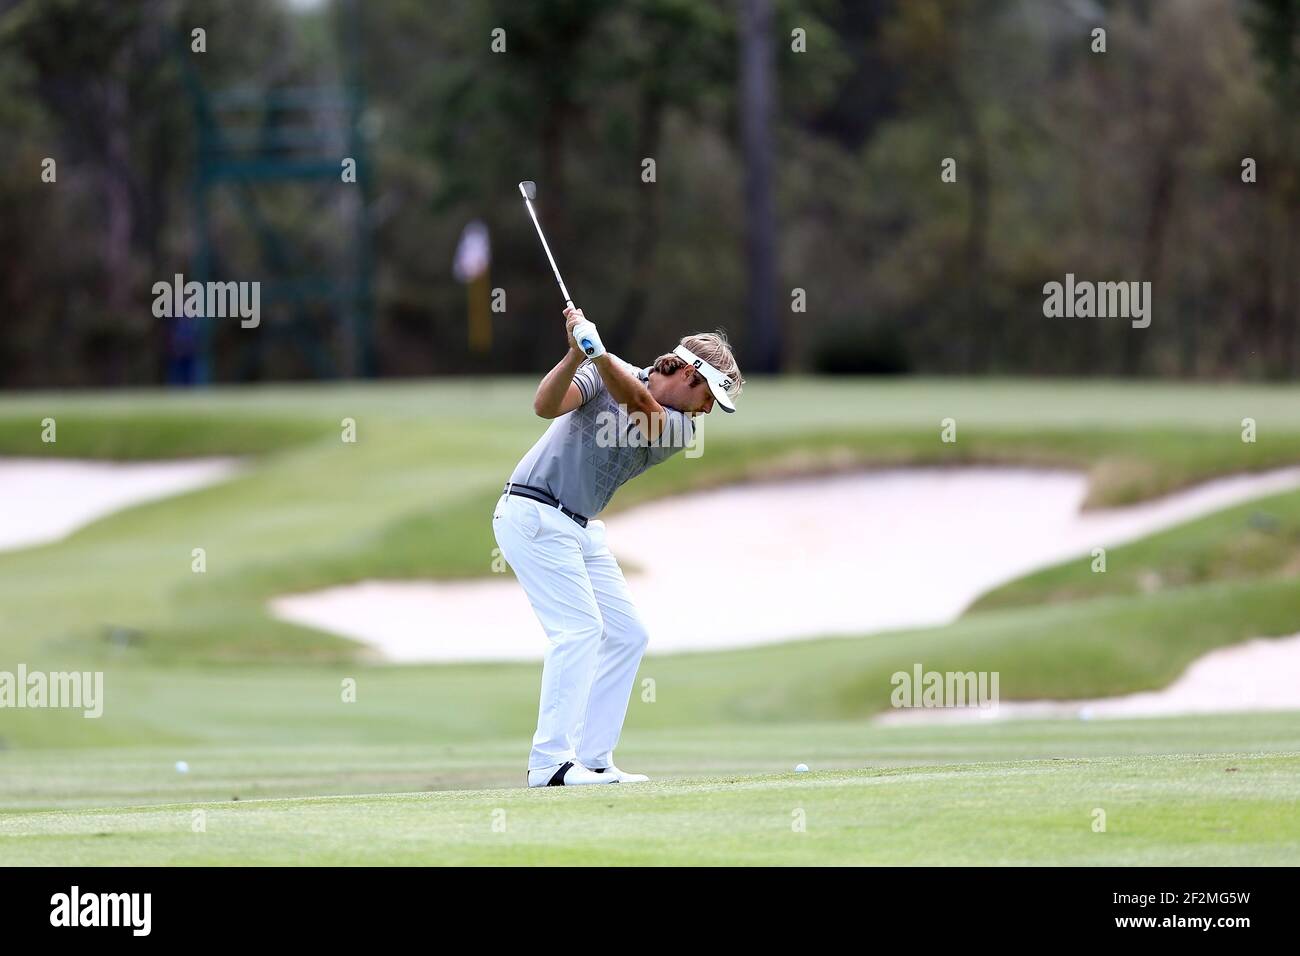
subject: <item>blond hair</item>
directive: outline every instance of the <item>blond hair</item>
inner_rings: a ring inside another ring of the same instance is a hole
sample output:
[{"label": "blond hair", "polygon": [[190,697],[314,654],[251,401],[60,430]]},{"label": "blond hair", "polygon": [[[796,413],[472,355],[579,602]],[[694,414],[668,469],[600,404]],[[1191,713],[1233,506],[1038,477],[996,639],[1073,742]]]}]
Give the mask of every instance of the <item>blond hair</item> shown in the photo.
[{"label": "blond hair", "polygon": [[[740,396],[744,380],[724,330],[719,329],[715,332],[694,333],[683,337],[679,344],[685,347],[718,370],[732,379],[733,385],[728,391],[732,398]],[[688,363],[671,352],[657,358],[653,366],[654,370],[665,375],[674,374]]]}]

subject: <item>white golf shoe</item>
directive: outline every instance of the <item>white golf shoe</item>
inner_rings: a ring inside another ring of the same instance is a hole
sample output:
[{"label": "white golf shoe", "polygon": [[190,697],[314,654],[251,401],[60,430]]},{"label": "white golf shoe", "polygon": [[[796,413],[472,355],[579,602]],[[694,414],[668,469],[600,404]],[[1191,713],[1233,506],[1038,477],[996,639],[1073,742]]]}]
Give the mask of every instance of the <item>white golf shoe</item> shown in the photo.
[{"label": "white golf shoe", "polygon": [[643,774],[630,773],[622,770],[612,765],[608,768],[592,768],[593,772],[602,776],[613,776],[619,783],[633,783],[648,782],[649,777]]},{"label": "white golf shoe", "polygon": [[574,761],[568,761],[562,764],[528,771],[528,787],[588,785],[618,783],[619,779],[606,774],[597,773]]}]

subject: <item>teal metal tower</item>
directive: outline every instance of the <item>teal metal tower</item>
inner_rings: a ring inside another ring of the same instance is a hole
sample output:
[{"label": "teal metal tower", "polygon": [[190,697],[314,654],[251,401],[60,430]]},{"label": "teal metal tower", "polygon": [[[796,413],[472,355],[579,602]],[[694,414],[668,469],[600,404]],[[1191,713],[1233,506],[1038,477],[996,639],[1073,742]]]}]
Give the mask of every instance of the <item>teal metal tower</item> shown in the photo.
[{"label": "teal metal tower", "polygon": [[[246,330],[238,353],[237,379],[255,378],[268,351],[284,344],[297,352],[318,378],[365,377],[374,374],[372,309],[373,265],[370,222],[371,174],[362,127],[363,105],[358,0],[339,0],[334,9],[342,67],[340,82],[334,85],[262,88],[242,86],[209,91],[186,44],[182,46],[183,73],[192,100],[197,130],[196,166],[193,178],[194,250],[190,281],[260,281],[262,323],[256,330]],[[307,255],[305,237],[274,221],[258,198],[285,190],[303,191],[308,205],[337,221],[334,246],[326,257]],[[258,259],[250,275],[245,264],[233,275],[230,259],[213,227],[213,210],[232,210]],[[196,385],[212,381],[214,368],[214,320],[206,316],[197,323],[193,377]],[[344,162],[355,162],[355,182],[344,181]]]}]

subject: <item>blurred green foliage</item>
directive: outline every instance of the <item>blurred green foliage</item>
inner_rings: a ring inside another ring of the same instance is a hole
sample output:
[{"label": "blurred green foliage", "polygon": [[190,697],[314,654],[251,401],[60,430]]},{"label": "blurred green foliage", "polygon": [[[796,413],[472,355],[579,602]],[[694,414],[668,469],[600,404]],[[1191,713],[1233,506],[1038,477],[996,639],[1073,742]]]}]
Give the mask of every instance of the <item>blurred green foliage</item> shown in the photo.
[{"label": "blurred green foliage", "polygon": [[[163,379],[165,332],[150,311],[150,284],[188,269],[194,249],[194,107],[184,81],[185,57],[210,91],[239,86],[264,91],[345,81],[347,51],[358,50],[366,100],[376,279],[377,371],[389,376],[540,370],[563,348],[558,296],[514,187],[521,178],[539,181],[541,212],[569,286],[615,350],[647,361],[687,330],[721,326],[746,350],[744,163],[738,144],[738,40],[734,6],[678,0],[364,3],[341,43],[339,5],[202,0],[0,0],[0,388],[152,383]],[[1300,0],[999,0],[775,0],[777,242],[789,370],[1108,374],[1288,379],[1300,363],[1300,134]],[[1138,332],[1122,320],[1044,319],[1041,287],[1070,271],[1082,279],[1153,282],[1153,326]],[[493,315],[495,348],[488,356],[468,350],[465,293],[449,269],[461,228],[476,217],[490,225],[495,253],[490,285],[506,290],[506,312]],[[299,244],[337,260],[350,254],[350,238],[330,215],[343,194],[262,188],[258,201]],[[294,341],[273,346],[250,373],[237,359],[249,338],[229,329],[218,341],[218,377],[301,378],[311,370]],[[216,209],[212,227],[238,278],[257,279],[255,239],[232,209]],[[193,27],[207,30],[207,52],[188,51]],[[57,184],[40,181],[43,158],[58,160]],[[943,159],[956,159],[957,182],[940,181]],[[643,158],[656,159],[656,183],[641,182]],[[1092,30],[1107,29],[1106,53],[1092,52]],[[1258,182],[1242,182],[1244,158],[1257,161]],[[789,309],[793,289],[806,291],[807,312]],[[804,30],[807,53],[792,50],[793,30]],[[505,30],[506,51],[491,51],[495,29]]]}]

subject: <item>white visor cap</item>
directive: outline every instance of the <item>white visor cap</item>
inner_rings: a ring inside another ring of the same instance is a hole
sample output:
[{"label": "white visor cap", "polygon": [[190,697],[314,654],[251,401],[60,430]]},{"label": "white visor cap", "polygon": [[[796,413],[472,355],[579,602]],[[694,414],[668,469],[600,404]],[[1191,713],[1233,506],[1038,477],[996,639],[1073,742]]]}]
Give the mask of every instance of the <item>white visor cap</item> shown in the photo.
[{"label": "white visor cap", "polygon": [[699,372],[705,379],[716,401],[724,411],[731,413],[735,411],[735,404],[729,392],[734,383],[733,379],[710,364],[682,344],[674,348],[674,354],[685,361]]}]

